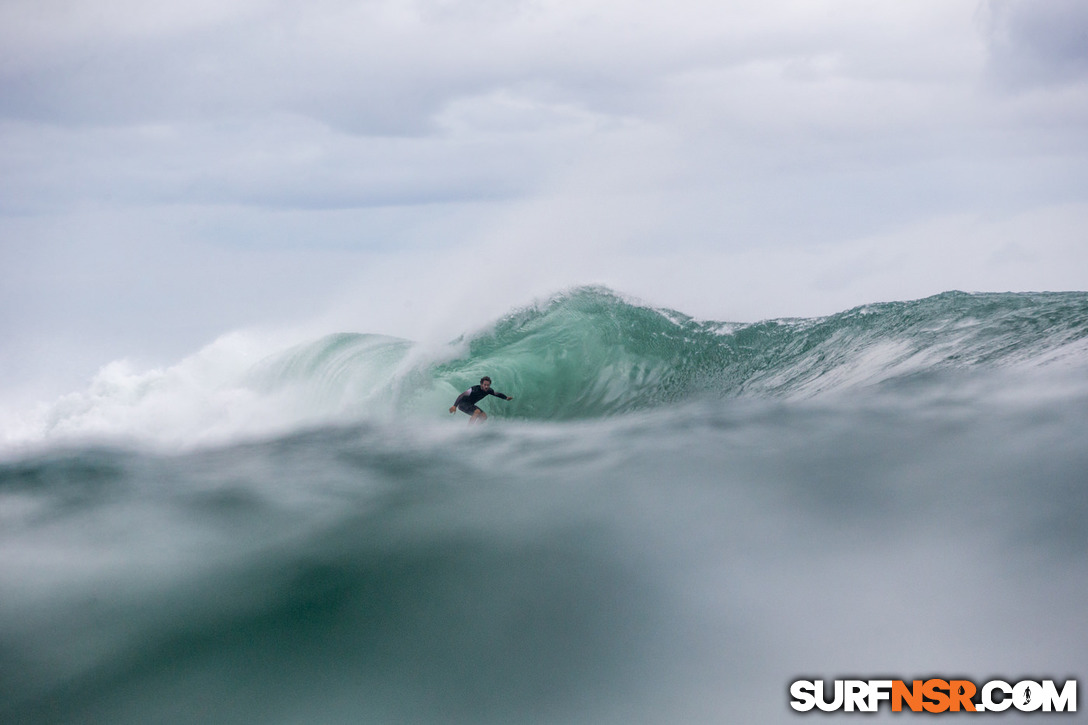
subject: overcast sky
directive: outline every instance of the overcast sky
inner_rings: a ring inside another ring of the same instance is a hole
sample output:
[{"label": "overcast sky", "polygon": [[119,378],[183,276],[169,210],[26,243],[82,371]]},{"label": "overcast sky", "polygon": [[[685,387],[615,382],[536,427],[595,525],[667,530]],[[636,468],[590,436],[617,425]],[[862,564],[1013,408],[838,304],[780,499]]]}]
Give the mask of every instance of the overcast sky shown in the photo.
[{"label": "overcast sky", "polygon": [[317,0],[305,3],[249,0],[1,0],[0,21],[0,356],[6,388],[86,375],[113,358],[169,363],[229,330],[256,325],[400,334],[415,339],[450,339],[515,305],[576,284],[596,283],[704,318],[740,320],[825,314],[867,302],[920,297],[950,289],[977,291],[1088,289],[1088,4],[1080,0],[767,0],[646,2],[639,0]]}]

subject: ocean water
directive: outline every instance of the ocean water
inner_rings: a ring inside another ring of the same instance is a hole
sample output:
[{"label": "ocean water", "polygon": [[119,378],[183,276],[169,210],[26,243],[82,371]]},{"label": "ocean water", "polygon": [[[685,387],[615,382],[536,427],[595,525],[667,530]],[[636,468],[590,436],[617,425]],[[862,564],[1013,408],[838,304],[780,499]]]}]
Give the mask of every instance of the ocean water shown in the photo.
[{"label": "ocean water", "polygon": [[[8,422],[0,460],[0,723],[779,723],[805,719],[789,708],[789,685],[794,679],[963,677],[970,680],[1082,679],[1088,663],[1088,293],[946,294],[911,302],[873,304],[827,317],[734,324],[693,320],[679,312],[635,304],[608,290],[585,287],[524,308],[439,348],[352,331],[258,355],[230,338],[164,370],[107,366],[90,386]],[[485,400],[492,420],[474,428],[446,412],[454,397],[485,374],[515,401]]]}]

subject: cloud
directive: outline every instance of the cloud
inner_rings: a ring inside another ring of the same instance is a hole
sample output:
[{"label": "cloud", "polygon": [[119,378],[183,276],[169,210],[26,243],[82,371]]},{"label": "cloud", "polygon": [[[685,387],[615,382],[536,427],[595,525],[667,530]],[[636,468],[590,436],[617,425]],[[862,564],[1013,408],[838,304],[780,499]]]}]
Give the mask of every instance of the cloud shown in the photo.
[{"label": "cloud", "polygon": [[629,144],[623,153],[606,152],[607,160],[645,155],[646,138],[672,137],[671,159],[654,158],[662,184],[721,188],[735,197],[768,201],[764,186],[790,185],[799,168],[879,167],[946,151],[960,139],[940,135],[975,118],[961,86],[981,61],[981,51],[962,35],[965,3],[925,3],[905,9],[875,9],[869,4],[738,3],[726,6],[690,0],[664,14],[656,3],[565,3],[338,2],[330,0],[306,6],[245,2],[221,5],[120,5],[95,14],[78,4],[55,3],[6,5],[10,49],[3,66],[0,116],[8,118],[0,143],[0,157],[9,171],[4,203],[16,213],[85,201],[137,204],[180,203],[326,208],[484,200],[548,194],[600,160],[596,148]]},{"label": "cloud", "polygon": [[1043,3],[1020,0],[990,0],[985,7],[985,19],[991,66],[994,74],[1003,82],[1015,88],[1072,83],[1084,84],[1088,79],[1088,5],[1077,0],[1053,0]]},{"label": "cloud", "polygon": [[[959,55],[948,31],[949,13],[925,2],[925,12],[876,10],[864,3],[710,3],[688,0],[663,13],[657,3],[604,1],[592,3],[546,2],[512,4],[384,1],[363,3],[326,0],[302,7],[287,3],[157,4],[152,8],[126,3],[95,13],[77,3],[11,3],[5,9],[2,112],[9,118],[52,120],[59,123],[138,124],[170,119],[231,117],[280,112],[304,115],[359,134],[398,135],[433,132],[432,118],[455,99],[513,89],[615,115],[655,115],[657,84],[679,74],[762,63],[793,63],[794,70],[817,67],[874,77],[914,77]],[[924,53],[913,40],[919,31],[930,35]]]}]

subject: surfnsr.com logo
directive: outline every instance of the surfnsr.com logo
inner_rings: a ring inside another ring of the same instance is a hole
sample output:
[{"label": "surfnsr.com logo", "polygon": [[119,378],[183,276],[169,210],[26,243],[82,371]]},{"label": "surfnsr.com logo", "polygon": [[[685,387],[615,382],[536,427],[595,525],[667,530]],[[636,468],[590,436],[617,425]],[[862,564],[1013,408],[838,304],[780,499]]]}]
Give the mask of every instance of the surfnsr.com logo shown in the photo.
[{"label": "surfnsr.com logo", "polygon": [[1024,712],[1076,712],[1077,680],[1068,680],[1060,687],[1052,680],[1026,680],[1011,684],[1002,680],[993,680],[979,686],[968,680],[933,678],[908,682],[901,680],[866,680],[854,679],[836,680],[827,688],[823,680],[796,680],[790,686],[791,706],[795,711],[805,712],[814,711],[876,712],[882,703],[887,702],[893,712],[908,711],[934,713],[957,712],[1002,712],[1011,708]]}]

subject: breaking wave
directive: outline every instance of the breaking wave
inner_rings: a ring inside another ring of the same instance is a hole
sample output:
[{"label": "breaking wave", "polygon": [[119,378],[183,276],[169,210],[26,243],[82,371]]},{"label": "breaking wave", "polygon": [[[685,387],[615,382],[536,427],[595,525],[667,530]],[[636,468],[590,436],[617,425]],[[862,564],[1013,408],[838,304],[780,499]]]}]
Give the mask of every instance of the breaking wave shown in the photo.
[{"label": "breaking wave", "polygon": [[586,286],[511,312],[489,326],[437,350],[405,339],[362,333],[336,333],[253,360],[238,354],[229,337],[168,369],[137,372],[118,362],[103,369],[87,391],[70,395],[45,408],[13,438],[38,439],[54,436],[116,436],[184,443],[219,442],[248,434],[281,433],[308,426],[385,417],[440,417],[457,393],[487,374],[498,390],[517,397],[513,403],[485,402],[494,416],[525,420],[587,420],[709,397],[810,398],[948,370],[987,370],[1083,363],[1088,342],[1088,292],[976,294],[950,292],[915,301],[870,304],[825,317],[740,323],[697,320],[680,312],[634,303],[607,289]]}]

